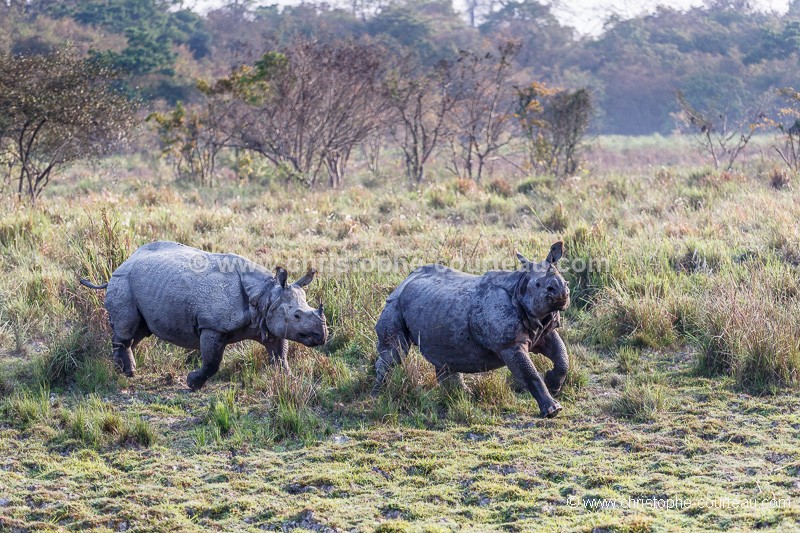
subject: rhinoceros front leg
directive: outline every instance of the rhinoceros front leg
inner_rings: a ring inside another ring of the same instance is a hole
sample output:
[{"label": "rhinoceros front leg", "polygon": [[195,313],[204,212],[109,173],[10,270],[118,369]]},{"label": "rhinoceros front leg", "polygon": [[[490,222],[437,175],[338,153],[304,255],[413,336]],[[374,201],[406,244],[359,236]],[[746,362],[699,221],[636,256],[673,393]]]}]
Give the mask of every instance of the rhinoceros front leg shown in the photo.
[{"label": "rhinoceros front leg", "polygon": [[567,375],[569,366],[567,350],[563,341],[560,337],[557,332],[553,331],[543,337],[540,343],[533,349],[536,353],[540,353],[552,361],[554,365],[552,369],[546,372],[544,380],[548,390],[552,395],[556,395],[560,392]]},{"label": "rhinoceros front leg", "polygon": [[526,388],[532,395],[537,402],[542,416],[549,418],[556,416],[562,409],[561,405],[550,395],[546,386],[541,376],[535,368],[525,348],[519,346],[498,352],[498,355],[508,367],[516,381],[524,383]]},{"label": "rhinoceros front leg", "polygon": [[263,343],[267,351],[271,365],[280,369],[288,373],[290,372],[287,356],[288,350],[288,341],[285,339],[270,337],[267,341]]},{"label": "rhinoceros front leg", "polygon": [[189,373],[187,377],[187,385],[194,391],[200,389],[210,377],[217,373],[219,369],[224,351],[227,341],[226,335],[207,329],[201,330],[200,343],[200,348],[202,360],[202,364],[201,368]]}]

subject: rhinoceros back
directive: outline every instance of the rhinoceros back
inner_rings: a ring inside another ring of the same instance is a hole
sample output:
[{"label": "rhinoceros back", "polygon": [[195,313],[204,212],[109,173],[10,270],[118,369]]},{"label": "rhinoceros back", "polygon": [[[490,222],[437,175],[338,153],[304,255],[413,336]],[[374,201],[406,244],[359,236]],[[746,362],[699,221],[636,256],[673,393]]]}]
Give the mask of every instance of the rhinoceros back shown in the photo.
[{"label": "rhinoceros back", "polygon": [[[468,346],[472,341],[469,331],[468,316],[474,292],[480,277],[458,271],[439,265],[428,265],[415,270],[392,294],[387,301],[387,308],[394,305],[402,317],[412,343],[416,344],[427,358],[436,365],[444,361],[454,348],[458,351],[465,348],[471,350]],[[454,339],[460,340],[459,346],[453,346]]]},{"label": "rhinoceros back", "polygon": [[196,347],[201,330],[207,328],[222,332],[233,332],[249,326],[250,319],[249,302],[242,286],[241,276],[263,278],[265,283],[272,277],[267,271],[242,257],[231,254],[213,254],[173,242],[155,242],[141,247],[113,273],[109,288],[120,286],[119,295],[125,297],[126,288],[131,300],[143,317],[152,333],[161,338],[180,346]]}]

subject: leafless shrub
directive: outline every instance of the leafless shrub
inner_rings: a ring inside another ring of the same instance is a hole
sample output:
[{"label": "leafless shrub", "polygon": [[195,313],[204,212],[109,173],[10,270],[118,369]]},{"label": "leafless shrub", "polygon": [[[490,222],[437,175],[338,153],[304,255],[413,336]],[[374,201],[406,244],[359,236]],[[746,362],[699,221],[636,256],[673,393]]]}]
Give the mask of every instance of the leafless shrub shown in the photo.
[{"label": "leafless shrub", "polygon": [[0,56],[0,161],[8,179],[15,181],[17,194],[34,202],[49,183],[55,169],[68,165],[76,160],[104,153],[125,135],[133,122],[133,105],[124,95],[114,89],[115,72],[100,61],[80,59],[68,49],[45,55],[17,56],[8,55]]}]

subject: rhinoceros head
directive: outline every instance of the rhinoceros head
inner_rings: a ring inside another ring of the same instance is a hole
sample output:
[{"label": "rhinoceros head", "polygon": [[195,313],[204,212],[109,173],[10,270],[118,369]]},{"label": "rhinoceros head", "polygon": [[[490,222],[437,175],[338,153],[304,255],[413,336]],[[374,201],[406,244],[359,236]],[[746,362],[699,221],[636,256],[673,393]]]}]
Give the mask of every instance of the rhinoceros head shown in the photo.
[{"label": "rhinoceros head", "polygon": [[328,332],[322,303],[316,310],[308,305],[305,292],[303,288],[313,281],[317,270],[311,269],[301,278],[291,285],[287,283],[288,274],[285,269],[278,267],[275,274],[275,283],[268,292],[268,300],[258,309],[262,314],[262,323],[268,332],[274,335],[301,343],[307,346],[318,346],[327,342]]},{"label": "rhinoceros head", "polygon": [[517,256],[526,272],[517,287],[517,296],[529,314],[538,318],[542,318],[552,312],[566,309],[570,303],[570,293],[567,281],[562,276],[558,269],[557,264],[563,253],[563,243],[559,241],[553,244],[546,259],[539,263],[533,263],[517,252]]}]

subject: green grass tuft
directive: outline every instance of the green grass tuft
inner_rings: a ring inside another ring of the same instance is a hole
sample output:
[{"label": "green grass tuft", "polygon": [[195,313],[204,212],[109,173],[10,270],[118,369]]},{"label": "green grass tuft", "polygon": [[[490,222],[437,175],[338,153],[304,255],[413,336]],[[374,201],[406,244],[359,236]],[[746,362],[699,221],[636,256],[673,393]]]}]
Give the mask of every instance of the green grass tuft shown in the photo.
[{"label": "green grass tuft", "polygon": [[119,441],[123,444],[144,447],[150,447],[156,443],[158,439],[157,433],[150,422],[140,416],[135,416],[126,420],[119,437]]},{"label": "green grass tuft", "polygon": [[324,421],[314,411],[314,406],[318,404],[317,387],[313,381],[301,375],[288,374],[282,371],[275,371],[268,383],[268,388],[265,394],[269,409],[269,422],[276,439],[294,438],[305,440],[311,439],[326,428]]},{"label": "green grass tuft", "polygon": [[658,415],[668,408],[668,390],[662,385],[645,379],[629,378],[622,391],[621,396],[612,401],[610,408],[611,415],[632,420],[636,422],[647,422],[655,420]]},{"label": "green grass tuft", "polygon": [[44,422],[49,419],[51,410],[49,388],[41,385],[37,391],[32,391],[28,389],[21,389],[14,392],[12,396],[3,400],[2,409],[3,415],[23,429],[28,428],[40,422]]},{"label": "green grass tuft", "polygon": [[641,355],[638,349],[630,346],[622,346],[617,351],[616,357],[619,370],[625,374],[633,374],[639,369],[641,360]]}]

